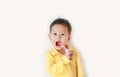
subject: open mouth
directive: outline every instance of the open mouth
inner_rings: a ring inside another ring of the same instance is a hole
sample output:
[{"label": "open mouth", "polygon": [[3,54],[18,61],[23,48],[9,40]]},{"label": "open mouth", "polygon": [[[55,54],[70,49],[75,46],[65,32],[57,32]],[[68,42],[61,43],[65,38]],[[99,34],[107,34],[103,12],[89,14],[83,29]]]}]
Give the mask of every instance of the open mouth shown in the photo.
[{"label": "open mouth", "polygon": [[56,46],[61,46],[61,42],[59,41],[57,41],[56,44]]}]

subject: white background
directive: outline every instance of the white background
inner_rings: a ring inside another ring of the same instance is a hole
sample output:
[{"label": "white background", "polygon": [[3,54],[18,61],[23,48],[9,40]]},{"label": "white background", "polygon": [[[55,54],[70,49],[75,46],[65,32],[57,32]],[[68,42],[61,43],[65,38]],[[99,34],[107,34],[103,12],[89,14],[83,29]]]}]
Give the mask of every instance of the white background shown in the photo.
[{"label": "white background", "polygon": [[51,47],[51,43],[49,39],[48,40],[49,26],[50,24],[53,20],[54,19],[58,17],[62,17],[67,19],[71,22],[73,29],[71,42],[76,49],[80,52],[83,59],[84,65],[85,70],[88,77],[120,77],[120,43],[120,4],[119,0],[18,0],[0,0],[0,77],[49,77],[48,73],[46,72],[45,59],[45,55],[47,51]]}]

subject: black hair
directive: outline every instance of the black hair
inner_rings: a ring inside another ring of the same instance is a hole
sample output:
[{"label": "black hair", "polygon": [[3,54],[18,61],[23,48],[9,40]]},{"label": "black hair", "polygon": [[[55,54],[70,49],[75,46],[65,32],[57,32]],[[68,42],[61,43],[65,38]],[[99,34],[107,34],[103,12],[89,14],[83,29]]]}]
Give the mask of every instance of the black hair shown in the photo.
[{"label": "black hair", "polygon": [[65,26],[65,28],[66,26],[70,35],[71,33],[72,28],[70,22],[66,19],[62,18],[58,18],[56,19],[51,23],[50,28],[50,33],[52,28],[55,24],[61,24]]}]

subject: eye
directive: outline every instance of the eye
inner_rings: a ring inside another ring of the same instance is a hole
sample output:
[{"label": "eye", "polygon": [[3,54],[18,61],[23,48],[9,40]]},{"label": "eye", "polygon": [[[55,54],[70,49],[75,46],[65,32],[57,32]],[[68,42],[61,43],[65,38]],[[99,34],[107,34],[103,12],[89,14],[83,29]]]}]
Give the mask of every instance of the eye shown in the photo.
[{"label": "eye", "polygon": [[57,35],[57,33],[53,33],[53,35]]},{"label": "eye", "polygon": [[63,36],[66,35],[62,33],[61,35]]}]

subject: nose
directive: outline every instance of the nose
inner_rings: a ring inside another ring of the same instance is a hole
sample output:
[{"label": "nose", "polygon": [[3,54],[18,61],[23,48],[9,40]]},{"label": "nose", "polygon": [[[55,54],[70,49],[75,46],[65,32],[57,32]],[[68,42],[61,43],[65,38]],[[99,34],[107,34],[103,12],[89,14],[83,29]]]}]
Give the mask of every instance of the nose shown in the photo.
[{"label": "nose", "polygon": [[58,40],[62,39],[61,38],[60,34],[56,36],[56,39]]}]

